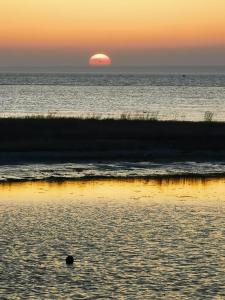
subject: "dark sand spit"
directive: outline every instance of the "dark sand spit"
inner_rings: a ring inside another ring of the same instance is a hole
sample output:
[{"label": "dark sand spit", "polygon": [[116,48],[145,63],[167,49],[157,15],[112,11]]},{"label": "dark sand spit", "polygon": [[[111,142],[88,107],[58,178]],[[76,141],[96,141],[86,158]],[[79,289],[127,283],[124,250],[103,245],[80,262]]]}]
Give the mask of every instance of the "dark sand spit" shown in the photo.
[{"label": "dark sand spit", "polygon": [[225,161],[225,122],[192,122],[170,121],[140,120],[122,120],[106,119],[102,120],[94,119],[64,118],[53,118],[36,117],[32,118],[4,118],[0,119],[0,134],[1,138],[0,147],[0,163],[10,163],[27,161],[56,162],[83,160],[177,160],[221,160]]}]

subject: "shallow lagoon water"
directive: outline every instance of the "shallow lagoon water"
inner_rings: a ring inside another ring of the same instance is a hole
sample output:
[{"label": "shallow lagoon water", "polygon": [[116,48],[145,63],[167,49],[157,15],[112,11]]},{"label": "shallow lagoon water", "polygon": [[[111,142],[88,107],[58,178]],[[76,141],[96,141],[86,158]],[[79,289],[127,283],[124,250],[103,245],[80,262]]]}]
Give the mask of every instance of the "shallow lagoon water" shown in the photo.
[{"label": "shallow lagoon water", "polygon": [[[0,185],[0,294],[0,299],[143,299],[225,299],[225,179],[185,179],[175,180],[103,180],[56,183],[39,182],[3,184]],[[74,267],[66,267],[65,258],[69,253],[75,257]]]}]

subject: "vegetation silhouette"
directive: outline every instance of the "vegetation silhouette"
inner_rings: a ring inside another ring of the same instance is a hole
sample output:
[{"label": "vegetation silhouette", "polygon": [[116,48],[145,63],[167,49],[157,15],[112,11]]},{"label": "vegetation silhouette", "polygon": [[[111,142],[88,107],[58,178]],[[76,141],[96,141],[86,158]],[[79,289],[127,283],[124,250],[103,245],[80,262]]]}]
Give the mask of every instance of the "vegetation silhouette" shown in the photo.
[{"label": "vegetation silhouette", "polygon": [[212,122],[211,119],[205,122],[169,121],[121,119],[117,120],[113,119],[99,119],[63,118],[59,117],[49,118],[38,117],[34,118],[0,118],[0,134],[1,138],[0,149],[0,160],[7,156],[10,160],[10,153],[24,154],[28,157],[32,153],[36,153],[35,159],[39,159],[44,152],[49,152],[49,159],[53,158],[52,154],[59,153],[58,158],[55,156],[56,160],[65,157],[66,160],[72,152],[74,157],[83,159],[90,158],[111,158],[120,159],[122,154],[126,158],[130,159],[157,158],[166,158],[172,156],[177,158],[197,156],[201,158],[208,157],[212,159],[217,158],[220,154],[220,158],[224,159],[225,143],[225,122]]}]

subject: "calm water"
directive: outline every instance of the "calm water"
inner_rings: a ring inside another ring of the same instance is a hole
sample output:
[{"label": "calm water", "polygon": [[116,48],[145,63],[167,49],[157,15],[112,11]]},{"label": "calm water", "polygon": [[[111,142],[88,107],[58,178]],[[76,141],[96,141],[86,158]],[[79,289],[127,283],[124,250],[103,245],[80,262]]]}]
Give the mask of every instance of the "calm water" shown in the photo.
[{"label": "calm water", "polygon": [[94,114],[99,114],[104,117],[107,116],[113,116],[117,117],[123,113],[148,113],[153,117],[160,119],[199,120],[203,120],[205,111],[210,111],[214,113],[213,120],[225,120],[225,68],[201,69],[173,69],[168,68],[157,70],[145,69],[112,72],[106,72],[52,73],[0,73],[0,95],[1,115],[12,115],[43,114],[54,113],[60,115],[72,116]]},{"label": "calm water", "polygon": [[[225,179],[203,180],[158,181],[154,180],[146,181],[93,181],[67,182],[62,184],[36,183],[0,184],[0,299],[177,299],[225,299]],[[65,265],[66,254],[72,254],[76,260],[73,268]]]}]

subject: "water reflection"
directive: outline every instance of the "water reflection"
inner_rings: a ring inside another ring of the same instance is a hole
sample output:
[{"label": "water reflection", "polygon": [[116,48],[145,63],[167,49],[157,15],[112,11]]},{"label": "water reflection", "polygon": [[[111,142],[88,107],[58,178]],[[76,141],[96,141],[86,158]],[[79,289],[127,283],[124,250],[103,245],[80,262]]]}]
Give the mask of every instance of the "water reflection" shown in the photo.
[{"label": "water reflection", "polygon": [[197,201],[211,202],[218,199],[223,200],[223,195],[225,195],[225,178],[166,178],[164,179],[156,179],[146,180],[136,179],[112,180],[108,179],[100,180],[85,180],[58,182],[35,182],[13,183],[6,183],[0,184],[0,190],[1,200],[12,200],[16,202],[35,201],[35,202],[43,200],[55,201],[70,200],[77,201],[80,197],[84,200],[97,201],[101,199],[105,201],[126,201],[147,199],[147,201],[169,201],[173,202],[179,199]]},{"label": "water reflection", "polygon": [[[41,182],[0,185],[0,238],[1,280],[0,299],[7,299],[158,299],[225,299],[225,198],[225,179],[183,180],[151,180],[147,181],[137,180],[115,181],[111,180],[56,183]],[[65,264],[65,257],[70,253],[75,257],[74,267],[68,268]]]}]

